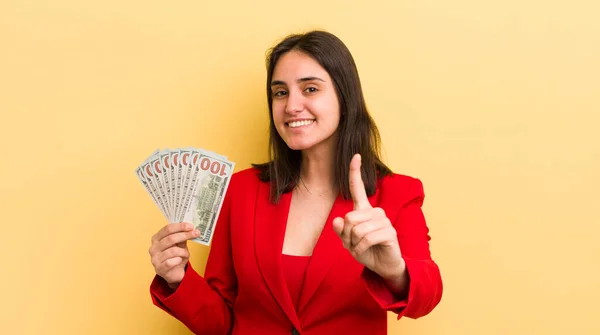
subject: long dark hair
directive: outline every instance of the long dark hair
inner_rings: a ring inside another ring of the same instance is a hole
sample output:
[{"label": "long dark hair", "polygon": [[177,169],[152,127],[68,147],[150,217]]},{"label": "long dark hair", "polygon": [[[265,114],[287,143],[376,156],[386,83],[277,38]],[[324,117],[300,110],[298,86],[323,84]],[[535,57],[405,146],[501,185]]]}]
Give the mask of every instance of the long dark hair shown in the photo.
[{"label": "long dark hair", "polygon": [[302,157],[301,151],[290,149],[278,133],[273,120],[271,85],[274,69],[281,56],[292,50],[302,52],[316,60],[328,73],[333,81],[340,106],[340,119],[337,131],[339,132],[334,161],[334,184],[346,200],[351,198],[349,186],[349,165],[353,155],[360,152],[362,160],[362,176],[368,196],[375,194],[377,179],[393,172],[380,160],[380,138],[378,130],[367,110],[356,65],[350,52],[341,40],[329,32],[316,30],[303,34],[293,34],[288,36],[267,52],[267,80],[266,85],[270,119],[269,162],[252,165],[260,171],[259,180],[270,183],[270,200],[273,204],[278,202],[282,194],[290,191],[299,183]]}]

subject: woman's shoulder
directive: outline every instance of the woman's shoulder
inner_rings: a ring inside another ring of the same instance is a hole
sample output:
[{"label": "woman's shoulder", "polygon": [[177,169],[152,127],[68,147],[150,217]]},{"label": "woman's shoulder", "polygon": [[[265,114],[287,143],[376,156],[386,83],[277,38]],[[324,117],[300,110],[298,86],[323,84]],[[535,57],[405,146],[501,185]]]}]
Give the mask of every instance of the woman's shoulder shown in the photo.
[{"label": "woman's shoulder", "polygon": [[382,196],[401,197],[405,197],[424,196],[423,184],[420,178],[404,174],[396,173],[391,173],[379,179],[378,184],[378,189]]},{"label": "woman's shoulder", "polygon": [[251,180],[253,179],[258,180],[258,175],[260,172],[260,170],[254,167],[249,167],[236,172],[232,175],[232,181],[233,179],[234,178],[240,180],[246,180],[250,179]]},{"label": "woman's shoulder", "polygon": [[226,193],[226,197],[231,197],[237,199],[241,197],[242,198],[249,193],[248,192],[253,189],[256,190],[258,186],[259,181],[258,176],[259,170],[254,168],[247,168],[233,173],[229,182]]},{"label": "woman's shoulder", "polygon": [[246,187],[256,183],[256,185],[260,182],[258,177],[260,170],[254,167],[250,167],[236,172],[232,174],[229,188]]},{"label": "woman's shoulder", "polygon": [[390,184],[402,184],[409,183],[407,184],[413,183],[420,180],[419,178],[414,176],[405,174],[397,173],[392,172],[388,174],[381,178],[380,177],[379,183]]}]

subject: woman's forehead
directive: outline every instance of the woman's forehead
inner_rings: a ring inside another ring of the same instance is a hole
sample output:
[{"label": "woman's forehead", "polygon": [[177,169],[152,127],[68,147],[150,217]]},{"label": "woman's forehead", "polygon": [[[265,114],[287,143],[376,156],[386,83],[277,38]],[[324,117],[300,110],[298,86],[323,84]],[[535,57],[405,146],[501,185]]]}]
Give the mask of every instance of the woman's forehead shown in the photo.
[{"label": "woman's forehead", "polygon": [[295,51],[290,51],[280,57],[274,69],[273,76],[273,80],[297,80],[301,78],[307,78],[314,77],[324,79],[329,77],[326,70],[313,58],[303,53]]}]

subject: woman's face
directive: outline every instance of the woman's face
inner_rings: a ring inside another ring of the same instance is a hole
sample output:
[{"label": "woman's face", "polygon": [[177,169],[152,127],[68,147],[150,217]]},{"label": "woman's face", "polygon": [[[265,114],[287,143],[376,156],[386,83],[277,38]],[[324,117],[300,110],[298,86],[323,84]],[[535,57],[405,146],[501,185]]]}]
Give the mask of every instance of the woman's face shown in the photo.
[{"label": "woman's face", "polygon": [[278,132],[290,149],[297,150],[305,150],[333,146],[335,142],[333,137],[338,127],[340,116],[340,108],[335,88],[331,78],[325,69],[311,57],[299,51],[290,51],[279,58],[273,72],[271,86],[273,121]]}]

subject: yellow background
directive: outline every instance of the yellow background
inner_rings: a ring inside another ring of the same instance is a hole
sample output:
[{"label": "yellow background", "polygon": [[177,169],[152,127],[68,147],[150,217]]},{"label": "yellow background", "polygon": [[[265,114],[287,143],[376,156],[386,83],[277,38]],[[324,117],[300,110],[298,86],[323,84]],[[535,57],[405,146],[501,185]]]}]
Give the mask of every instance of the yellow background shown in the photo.
[{"label": "yellow background", "polygon": [[[386,162],[396,171],[423,179],[427,198],[424,208],[432,233],[432,252],[441,267],[445,286],[443,301],[431,315],[419,320],[389,318],[391,334],[600,334],[598,318],[600,295],[600,137],[597,132],[600,121],[600,6],[597,1],[364,1],[149,1],[1,0],[0,5],[0,139],[3,146],[1,170],[1,293],[0,334],[189,334],[183,326],[151,304],[148,288],[153,272],[147,251],[151,235],[166,222],[134,175],[134,170],[155,148],[196,146],[222,153],[237,163],[236,171],[266,159],[267,129],[264,56],[266,49],[288,33],[322,27],[338,35],[350,48],[357,61],[370,111],[381,129]],[[206,260],[207,248],[192,243],[193,261],[200,269]]]}]

